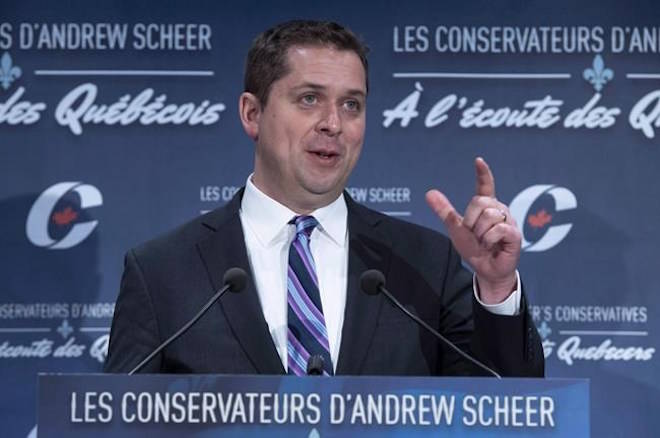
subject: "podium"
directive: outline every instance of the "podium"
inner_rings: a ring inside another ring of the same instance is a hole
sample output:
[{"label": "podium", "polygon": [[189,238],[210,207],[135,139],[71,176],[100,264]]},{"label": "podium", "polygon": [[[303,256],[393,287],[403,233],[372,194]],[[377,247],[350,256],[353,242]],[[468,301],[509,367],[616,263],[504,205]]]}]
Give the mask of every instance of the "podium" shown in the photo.
[{"label": "podium", "polygon": [[346,376],[322,377],[219,375],[159,375],[41,374],[38,383],[38,438],[59,437],[250,437],[254,436],[315,438],[336,437],[424,437],[428,436],[513,437],[589,437],[589,381],[584,379],[526,379],[399,377],[356,377]]}]

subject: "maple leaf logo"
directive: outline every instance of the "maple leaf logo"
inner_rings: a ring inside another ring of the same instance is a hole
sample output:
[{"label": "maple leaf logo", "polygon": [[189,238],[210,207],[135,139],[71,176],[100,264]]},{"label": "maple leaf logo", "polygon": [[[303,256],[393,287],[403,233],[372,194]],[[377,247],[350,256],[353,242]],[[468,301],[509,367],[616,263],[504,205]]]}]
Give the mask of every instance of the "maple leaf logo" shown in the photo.
[{"label": "maple leaf logo", "polygon": [[72,222],[78,217],[78,213],[74,211],[71,207],[66,207],[64,210],[53,213],[52,218],[53,222],[59,226],[66,225],[70,224]]},{"label": "maple leaf logo", "polygon": [[544,208],[535,214],[529,214],[527,221],[530,226],[534,228],[541,228],[547,224],[552,221],[552,215],[548,214],[548,213]]}]

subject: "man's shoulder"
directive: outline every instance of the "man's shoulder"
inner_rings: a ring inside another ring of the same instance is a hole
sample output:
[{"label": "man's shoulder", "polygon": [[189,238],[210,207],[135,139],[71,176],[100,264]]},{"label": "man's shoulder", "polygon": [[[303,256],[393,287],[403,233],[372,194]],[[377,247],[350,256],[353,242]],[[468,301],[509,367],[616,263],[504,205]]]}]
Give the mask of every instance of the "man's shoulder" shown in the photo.
[{"label": "man's shoulder", "polygon": [[428,244],[445,245],[450,244],[450,240],[442,233],[436,230],[417,224],[395,217],[391,216],[357,203],[351,200],[349,202],[349,212],[358,216],[375,227],[380,233],[386,236],[392,243],[403,242],[413,243],[424,242]]},{"label": "man's shoulder", "polygon": [[181,252],[195,247],[195,244],[207,238],[215,232],[231,219],[235,212],[227,206],[222,206],[190,220],[153,238],[136,245],[131,251],[139,257],[150,256],[163,257],[170,256],[177,252]]}]

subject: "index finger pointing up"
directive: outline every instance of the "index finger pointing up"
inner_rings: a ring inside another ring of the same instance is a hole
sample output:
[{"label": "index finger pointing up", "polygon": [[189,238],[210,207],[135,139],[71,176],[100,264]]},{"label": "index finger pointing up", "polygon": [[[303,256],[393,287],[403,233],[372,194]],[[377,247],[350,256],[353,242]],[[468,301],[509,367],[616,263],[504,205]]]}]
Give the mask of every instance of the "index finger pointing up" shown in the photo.
[{"label": "index finger pointing up", "polygon": [[479,157],[475,159],[476,181],[476,194],[479,196],[495,197],[495,186],[494,177],[488,165],[483,158]]}]

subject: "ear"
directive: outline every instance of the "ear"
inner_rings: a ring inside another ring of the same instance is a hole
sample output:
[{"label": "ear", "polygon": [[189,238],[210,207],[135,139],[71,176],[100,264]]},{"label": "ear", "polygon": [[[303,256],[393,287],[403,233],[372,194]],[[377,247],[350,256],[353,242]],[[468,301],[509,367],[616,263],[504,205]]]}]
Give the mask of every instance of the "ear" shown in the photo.
[{"label": "ear", "polygon": [[257,141],[259,129],[259,121],[261,113],[261,104],[258,98],[254,94],[247,92],[243,92],[239,98],[239,115],[244,129],[246,133],[253,141]]}]

